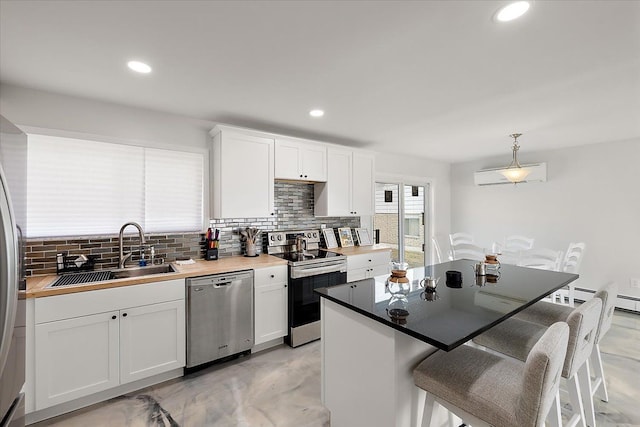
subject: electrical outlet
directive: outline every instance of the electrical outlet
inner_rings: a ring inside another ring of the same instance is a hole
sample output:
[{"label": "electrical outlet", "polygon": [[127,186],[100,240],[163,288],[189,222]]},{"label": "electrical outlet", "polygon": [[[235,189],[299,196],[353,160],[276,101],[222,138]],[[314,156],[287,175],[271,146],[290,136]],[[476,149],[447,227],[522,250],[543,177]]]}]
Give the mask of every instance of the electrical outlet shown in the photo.
[{"label": "electrical outlet", "polygon": [[633,288],[640,289],[640,278],[630,278],[629,283],[630,283],[630,287]]}]

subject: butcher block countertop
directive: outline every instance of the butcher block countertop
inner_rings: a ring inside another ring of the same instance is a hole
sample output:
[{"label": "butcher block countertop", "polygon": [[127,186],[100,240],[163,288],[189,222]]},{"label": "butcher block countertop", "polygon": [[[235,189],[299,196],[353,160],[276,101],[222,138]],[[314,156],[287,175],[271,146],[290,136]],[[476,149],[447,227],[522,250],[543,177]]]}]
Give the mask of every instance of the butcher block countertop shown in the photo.
[{"label": "butcher block countertop", "polygon": [[195,264],[181,265],[172,264],[176,272],[110,280],[57,288],[45,288],[59,277],[56,275],[47,275],[27,277],[27,283],[26,298],[35,298],[94,290],[141,284],[214,274],[250,269],[255,269],[280,265],[286,265],[287,261],[267,254],[263,254],[257,257],[234,256],[221,258],[215,261],[196,260]]},{"label": "butcher block countertop", "polygon": [[380,251],[391,251],[391,248],[381,244],[373,244],[375,245],[365,246],[339,247],[340,248],[324,249],[325,250],[331,252],[342,254],[346,256],[353,255],[357,255]]}]

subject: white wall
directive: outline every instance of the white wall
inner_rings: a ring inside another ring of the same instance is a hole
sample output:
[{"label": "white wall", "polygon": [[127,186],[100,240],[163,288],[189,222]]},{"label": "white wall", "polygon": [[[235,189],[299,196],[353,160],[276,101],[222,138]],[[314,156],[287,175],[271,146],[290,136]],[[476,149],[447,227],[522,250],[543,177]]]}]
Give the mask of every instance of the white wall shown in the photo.
[{"label": "white wall", "polygon": [[[127,141],[137,141],[146,146],[180,146],[201,149],[208,148],[208,133],[216,123],[171,114],[54,93],[11,85],[3,84],[0,88],[0,113],[15,124],[114,138]],[[449,203],[449,164],[425,159],[411,158],[385,153],[376,155],[376,167],[378,172],[405,176],[424,177],[426,182],[431,182],[434,196],[435,219],[435,232],[444,235],[448,235],[450,218]]]},{"label": "white wall", "polygon": [[607,280],[616,280],[620,286],[620,294],[640,297],[640,289],[630,288],[630,277],[640,278],[640,140],[636,140],[598,144],[549,151],[529,152],[525,148],[520,151],[520,163],[548,162],[548,182],[536,183],[476,187],[473,183],[473,172],[484,168],[506,166],[511,159],[508,153],[503,157],[452,165],[451,202],[451,223],[453,231],[465,231],[473,233],[478,243],[490,248],[492,242],[512,234],[520,234],[536,238],[535,246],[565,250],[570,242],[586,242],[587,248],[577,286],[595,290]]},{"label": "white wall", "polygon": [[3,84],[0,88],[0,113],[15,124],[43,128],[82,133],[114,138],[133,142],[137,141],[146,146],[198,148],[204,149],[208,147],[208,133],[215,123],[145,109],[126,106],[9,85]]}]

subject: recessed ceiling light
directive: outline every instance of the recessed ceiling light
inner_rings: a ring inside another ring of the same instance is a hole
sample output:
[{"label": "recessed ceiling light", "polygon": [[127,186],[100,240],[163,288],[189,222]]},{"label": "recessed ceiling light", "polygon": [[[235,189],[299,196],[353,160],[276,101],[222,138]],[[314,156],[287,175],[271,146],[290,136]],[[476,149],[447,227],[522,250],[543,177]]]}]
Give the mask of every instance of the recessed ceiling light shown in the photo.
[{"label": "recessed ceiling light", "polygon": [[324,111],[319,109],[314,109],[309,112],[309,115],[316,118],[324,116]]},{"label": "recessed ceiling light", "polygon": [[146,74],[151,72],[152,68],[148,65],[142,62],[138,61],[130,61],[126,64],[130,69],[139,73],[141,73]]},{"label": "recessed ceiling light", "polygon": [[518,18],[528,11],[530,7],[530,3],[527,1],[518,1],[509,4],[500,9],[495,15],[495,19],[500,22],[507,22]]}]

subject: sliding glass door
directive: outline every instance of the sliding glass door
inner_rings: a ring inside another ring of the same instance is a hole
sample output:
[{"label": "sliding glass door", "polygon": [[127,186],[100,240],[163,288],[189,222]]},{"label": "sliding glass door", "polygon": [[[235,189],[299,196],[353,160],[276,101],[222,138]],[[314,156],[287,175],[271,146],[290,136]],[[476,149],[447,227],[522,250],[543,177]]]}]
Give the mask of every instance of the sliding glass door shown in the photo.
[{"label": "sliding glass door", "polygon": [[418,186],[404,185],[403,222],[404,225],[403,236],[404,261],[408,263],[410,267],[425,266],[425,246],[426,248],[425,231],[425,186]]},{"label": "sliding glass door", "polygon": [[411,185],[403,183],[376,182],[376,207],[374,219],[374,230],[376,242],[386,245],[392,249],[392,260],[407,262],[411,268],[426,265],[426,255],[425,250],[428,233],[427,208],[428,185]]}]

